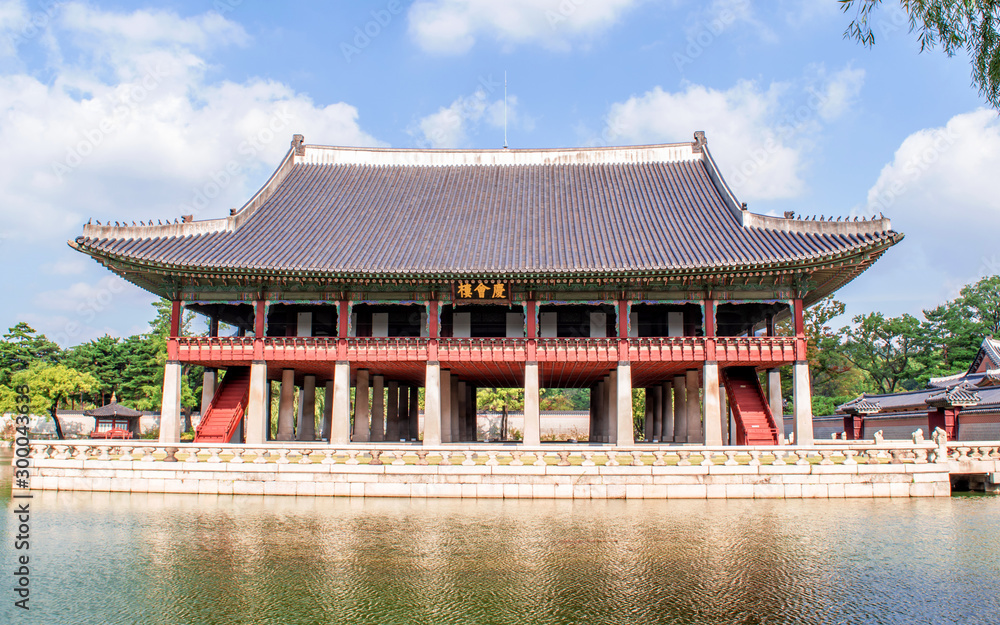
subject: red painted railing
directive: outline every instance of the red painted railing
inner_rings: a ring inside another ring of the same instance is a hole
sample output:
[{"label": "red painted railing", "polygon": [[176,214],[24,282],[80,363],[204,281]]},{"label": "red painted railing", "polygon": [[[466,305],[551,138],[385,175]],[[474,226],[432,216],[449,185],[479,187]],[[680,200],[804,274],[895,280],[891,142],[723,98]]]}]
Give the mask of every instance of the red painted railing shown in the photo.
[{"label": "red painted railing", "polygon": [[[628,339],[576,337],[526,339],[525,338],[437,338],[437,359],[441,361],[524,362],[527,358],[529,342],[534,341],[535,358],[542,362],[603,362],[626,361],[637,362],[696,362],[708,359],[707,343],[712,340],[701,337],[649,337]],[[430,339],[423,337],[362,337],[343,339],[332,337],[269,337],[261,340],[264,360],[305,361],[333,361],[339,358],[357,362],[402,361],[428,361]],[[793,362],[796,358],[796,339],[792,337],[716,337],[714,341],[715,361],[734,364]],[[178,358],[184,361],[204,362],[219,361],[250,362],[254,357],[254,337],[181,337],[176,339]]]}]

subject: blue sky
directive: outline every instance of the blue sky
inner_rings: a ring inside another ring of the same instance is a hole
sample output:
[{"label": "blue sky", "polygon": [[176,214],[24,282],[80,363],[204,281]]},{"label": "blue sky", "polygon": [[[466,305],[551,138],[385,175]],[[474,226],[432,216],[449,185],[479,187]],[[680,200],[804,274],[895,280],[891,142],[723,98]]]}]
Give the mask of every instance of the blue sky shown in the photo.
[{"label": "blue sky", "polygon": [[963,284],[1000,271],[992,239],[1000,220],[1000,123],[971,86],[968,58],[920,51],[903,14],[890,0],[875,16],[876,47],[867,49],[841,36],[850,20],[833,0],[443,0],[279,3],[250,0],[204,0],[200,2],[0,2],[0,172],[4,302],[0,310],[0,328],[25,321],[66,347],[104,334],[125,335],[146,330],[152,298],[66,246],[89,218],[107,221],[220,217],[244,203],[276,167],[294,132],[317,144],[495,148],[503,144],[503,75],[508,75],[508,139],[511,147],[555,147],[688,141],[695,130],[705,130],[714,156],[739,196],[755,212],[850,216],[884,212],[907,238],[840,294],[851,315],[875,311],[916,314],[955,296]]}]

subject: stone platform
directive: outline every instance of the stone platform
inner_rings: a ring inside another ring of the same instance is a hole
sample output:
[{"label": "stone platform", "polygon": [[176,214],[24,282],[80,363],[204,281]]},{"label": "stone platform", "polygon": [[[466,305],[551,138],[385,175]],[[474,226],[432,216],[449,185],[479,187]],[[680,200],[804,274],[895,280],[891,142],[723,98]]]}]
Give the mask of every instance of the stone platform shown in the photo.
[{"label": "stone platform", "polygon": [[584,444],[531,446],[482,444],[429,447],[385,443],[330,446],[324,443],[246,445],[165,445],[154,442],[68,441],[64,443],[31,443],[31,489],[53,490],[323,496],[547,498],[780,498],[925,497],[951,495],[951,473],[1000,474],[1000,448],[997,443],[936,445],[932,443],[849,444],[845,441],[807,446],[741,447],[710,447],[686,445],[640,445],[628,448]]}]

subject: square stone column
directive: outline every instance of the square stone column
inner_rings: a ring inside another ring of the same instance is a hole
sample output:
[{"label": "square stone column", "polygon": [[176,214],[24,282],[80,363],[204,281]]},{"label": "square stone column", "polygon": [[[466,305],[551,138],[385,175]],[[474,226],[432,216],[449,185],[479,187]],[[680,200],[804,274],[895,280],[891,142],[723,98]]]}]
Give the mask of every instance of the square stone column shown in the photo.
[{"label": "square stone column", "polygon": [[595,443],[601,443],[603,428],[603,414],[605,407],[604,388],[605,384],[603,379],[593,387],[593,391],[594,395],[592,401],[593,409],[592,426],[589,432],[589,441]]},{"label": "square stone column", "polygon": [[412,441],[419,441],[419,390],[417,386],[409,386],[410,393],[408,406],[409,412],[409,425],[408,438]]},{"label": "square stone column", "polygon": [[453,374],[450,381],[451,389],[450,411],[451,431],[452,442],[460,442],[464,441],[460,419],[459,390],[459,378]]},{"label": "square stone column", "polygon": [[655,434],[656,430],[656,424],[652,422],[656,421],[656,412],[653,408],[653,387],[648,386],[641,391],[645,399],[642,403],[646,406],[642,418],[642,437],[648,444],[661,438]]},{"label": "square stone column", "polygon": [[350,442],[350,363],[346,361],[338,361],[334,367],[334,382],[333,405],[330,440],[330,444],[337,445],[344,444]]},{"label": "square stone column", "polygon": [[730,410],[729,410],[727,393],[724,384],[720,383],[719,399],[722,427],[722,436],[723,444],[727,445],[732,444],[730,428]]},{"label": "square stone column", "polygon": [[619,395],[618,380],[618,373],[617,368],[609,372],[608,381],[608,417],[605,430],[606,434],[606,442],[610,444],[618,444],[618,422]]},{"label": "square stone column", "polygon": [[540,446],[540,410],[539,405],[540,397],[538,362],[527,362],[525,366],[525,388],[523,431],[523,444],[527,446]]},{"label": "square stone column", "polygon": [[261,444],[266,441],[268,424],[266,407],[268,393],[267,366],[265,361],[254,361],[251,366],[250,373],[250,385],[247,409],[245,418],[246,426],[246,441],[247,445]]},{"label": "square stone column", "polygon": [[165,366],[161,408],[159,439],[159,443],[179,443],[180,439],[181,417],[181,402],[182,366],[179,361],[167,361]]},{"label": "square stone column", "polygon": [[632,396],[631,368],[629,362],[619,362],[617,369],[617,408],[616,413],[617,421],[616,444],[620,446],[634,446],[634,430]]},{"label": "square stone column", "polygon": [[459,381],[457,385],[457,397],[460,433],[460,440],[466,441],[470,440],[468,421],[467,402],[468,398],[467,393],[467,383],[464,381]]},{"label": "square stone column", "polygon": [[697,370],[692,369],[686,372],[686,409],[687,443],[704,443],[701,418],[699,375]]},{"label": "square stone column", "polygon": [[357,442],[368,442],[370,438],[369,407],[369,371],[366,369],[359,369],[356,374],[354,416],[353,440]]},{"label": "square stone column", "polygon": [[408,439],[409,425],[409,387],[404,384],[399,384],[398,409],[398,435],[397,439],[401,442]]},{"label": "square stone column", "polygon": [[779,444],[783,444],[785,439],[784,424],[784,413],[781,383],[780,369],[775,368],[767,370],[767,381],[768,403],[777,427],[779,435]]},{"label": "square stone column", "polygon": [[373,379],[370,441],[375,442],[381,442],[385,440],[385,407],[384,376],[380,375],[374,375]]},{"label": "square stone column", "polygon": [[[321,438],[325,440],[329,441],[332,427],[333,391],[333,380],[326,380],[324,387],[324,406],[322,423],[321,428]],[[367,436],[367,430],[365,435]]]},{"label": "square stone column", "polygon": [[216,390],[218,376],[217,369],[213,368],[205,368],[203,375],[203,386],[202,391],[200,413],[202,418],[204,419]]},{"label": "square stone column", "polygon": [[796,361],[793,365],[794,426],[795,440],[795,445],[810,445],[814,444],[811,401],[811,394],[808,361]]},{"label": "square stone column", "polygon": [[674,417],[675,421],[674,434],[674,443],[683,443],[687,442],[687,426],[686,377],[682,375],[678,375],[673,378]]},{"label": "square stone column", "polygon": [[439,445],[441,442],[441,374],[439,362],[428,362],[425,371],[425,405],[424,416],[423,445]]},{"label": "square stone column", "polygon": [[674,438],[674,414],[673,383],[671,379],[661,385],[661,393],[660,397],[662,408],[662,429],[661,442],[673,442]]},{"label": "square stone column", "polygon": [[399,393],[397,381],[389,381],[387,385],[387,400],[386,417],[385,440],[389,442],[398,442],[399,438]]},{"label": "square stone column", "polygon": [[280,391],[279,404],[279,411],[276,440],[281,441],[289,441],[293,440],[294,432],[294,412],[295,389],[294,381],[295,373],[294,369],[283,369]]},{"label": "square stone column", "polygon": [[305,375],[304,380],[303,387],[300,394],[300,408],[299,415],[300,419],[298,424],[296,440],[309,442],[315,440],[315,389],[316,375]]},{"label": "square stone column", "polygon": [[441,423],[441,439],[443,443],[448,443],[453,442],[451,422],[451,374],[449,369],[441,369],[439,378],[440,380],[440,401]]},{"label": "square stone column", "polygon": [[720,403],[719,374],[717,362],[706,362],[703,366],[703,382],[704,390],[703,407],[704,443],[709,446],[721,446],[723,442],[722,431],[722,413]]},{"label": "square stone column", "polygon": [[651,410],[647,408],[647,415],[651,415],[653,423],[652,432],[652,441],[658,443],[662,441],[663,423],[663,414],[662,391],[661,386],[657,385],[646,389],[646,402],[648,407],[651,403]]},{"label": "square stone column", "polygon": [[598,394],[597,385],[592,385],[590,389],[589,416],[588,437],[588,442],[595,442],[596,419],[597,413],[597,405]]}]

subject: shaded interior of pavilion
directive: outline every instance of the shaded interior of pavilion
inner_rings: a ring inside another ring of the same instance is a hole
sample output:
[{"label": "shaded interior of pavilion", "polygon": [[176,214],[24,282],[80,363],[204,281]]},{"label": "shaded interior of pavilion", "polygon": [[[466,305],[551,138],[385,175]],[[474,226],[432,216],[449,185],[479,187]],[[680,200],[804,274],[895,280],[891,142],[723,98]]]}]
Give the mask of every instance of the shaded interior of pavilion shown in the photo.
[{"label": "shaded interior of pavilion", "polygon": [[[425,362],[383,360],[350,363],[350,435],[352,442],[419,441],[422,433]],[[706,335],[705,308],[701,302],[633,302],[629,308],[627,330],[622,332],[615,302],[538,303],[536,325],[538,338],[699,337]],[[660,443],[704,443],[703,405],[706,397],[701,362],[631,362],[629,386],[640,391],[645,409],[636,421],[642,424],[635,439]],[[267,437],[272,440],[329,441],[333,403],[334,361],[267,362]],[[484,388],[526,388],[526,363],[467,361],[441,362],[441,442],[487,441],[489,430],[477,415],[477,392]],[[578,362],[538,362],[537,368],[538,389],[585,388],[589,396],[588,426],[582,439],[597,443],[615,443],[617,363],[604,361]],[[439,306],[438,336],[442,338],[526,338],[527,330],[524,305],[460,304]],[[423,302],[355,302],[350,305],[348,337],[428,337],[428,306]],[[340,326],[337,302],[270,302],[265,313],[265,338],[337,339]],[[725,302],[714,305],[714,337],[730,337],[784,334],[780,320],[792,317],[787,301],[765,302]],[[254,308],[250,303],[194,303],[186,307],[207,317],[210,336],[225,335],[253,336]],[[204,414],[226,374],[224,370],[206,369],[202,406]],[[781,411],[781,391],[776,369],[762,374],[771,407]],[[722,429],[725,442],[735,442],[735,427],[723,385],[719,397],[725,416]]]}]

